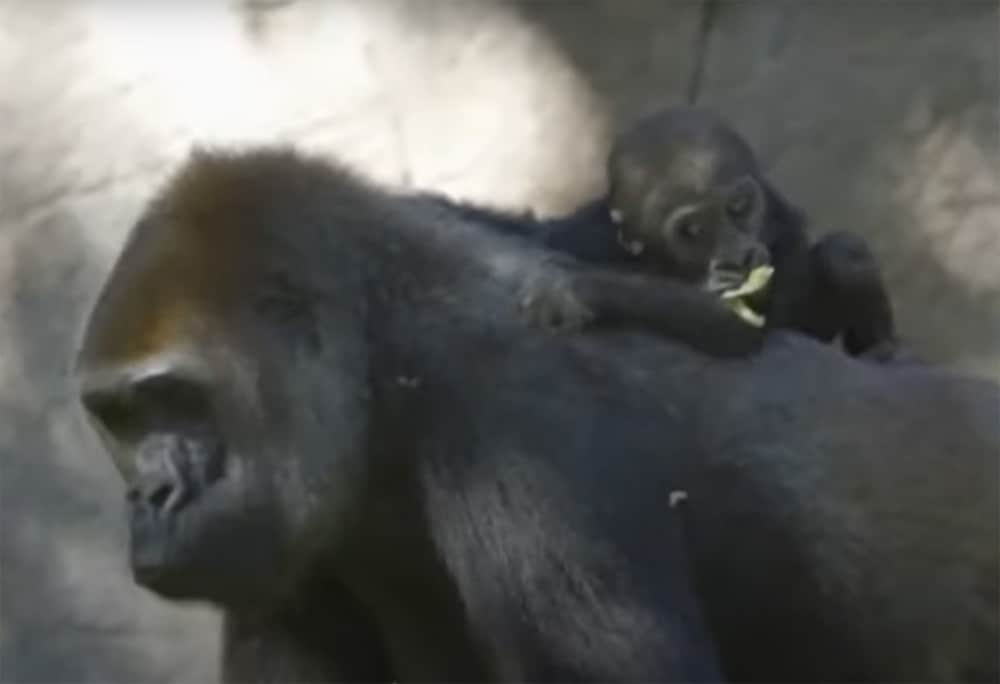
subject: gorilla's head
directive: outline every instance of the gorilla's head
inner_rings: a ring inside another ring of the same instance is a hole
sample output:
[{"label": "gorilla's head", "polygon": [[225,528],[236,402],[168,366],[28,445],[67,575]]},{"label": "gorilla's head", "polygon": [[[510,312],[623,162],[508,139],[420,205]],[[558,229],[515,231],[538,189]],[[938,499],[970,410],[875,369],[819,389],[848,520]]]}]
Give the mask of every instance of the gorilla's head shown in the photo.
[{"label": "gorilla's head", "polygon": [[331,172],[325,165],[296,161],[286,152],[264,152],[235,159],[198,153],[168,185],[135,226],[92,311],[77,362],[82,403],[124,478],[130,523],[130,560],[137,582],[168,598],[208,600],[225,605],[262,601],[289,586],[304,569],[343,539],[356,512],[356,493],[363,488],[368,420],[367,349],[364,342],[364,294],[359,265],[324,248],[327,219],[352,213],[351,203],[365,202],[364,190],[341,196],[322,187]]},{"label": "gorilla's head", "polygon": [[696,284],[715,292],[727,290],[744,281],[752,269],[770,263],[767,228],[769,194],[753,153],[744,140],[719,117],[707,111],[688,108],[675,108],[649,115],[624,132],[614,143],[608,162],[609,198],[622,246],[667,276]]}]

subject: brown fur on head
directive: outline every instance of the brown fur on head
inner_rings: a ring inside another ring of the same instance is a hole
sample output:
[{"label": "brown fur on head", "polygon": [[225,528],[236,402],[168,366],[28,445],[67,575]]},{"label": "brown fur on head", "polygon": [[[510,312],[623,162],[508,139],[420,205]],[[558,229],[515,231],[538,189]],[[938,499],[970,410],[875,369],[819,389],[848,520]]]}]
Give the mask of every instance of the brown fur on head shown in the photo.
[{"label": "brown fur on head", "polygon": [[615,139],[608,161],[609,203],[624,247],[649,262],[666,275],[717,290],[726,289],[743,280],[752,268],[770,262],[765,231],[769,198],[754,155],[747,143],[718,116],[708,111],[684,107],[659,111],[642,119]]},{"label": "brown fur on head", "polygon": [[[226,606],[265,606],[281,597],[315,560],[315,541],[334,538],[330,530],[349,516],[359,473],[366,431],[366,349],[359,331],[363,294],[355,250],[336,251],[325,246],[334,240],[354,241],[373,212],[388,204],[342,169],[283,150],[262,150],[239,154],[199,152],[193,155],[148,206],[132,231],[91,312],[75,369],[87,414],[120,471],[128,489],[131,563],[137,582],[167,598],[205,600]],[[335,368],[335,390],[324,386],[317,368]],[[330,488],[350,481],[343,498]],[[323,486],[323,497],[311,495],[311,488]],[[318,405],[326,413],[317,422]]]}]

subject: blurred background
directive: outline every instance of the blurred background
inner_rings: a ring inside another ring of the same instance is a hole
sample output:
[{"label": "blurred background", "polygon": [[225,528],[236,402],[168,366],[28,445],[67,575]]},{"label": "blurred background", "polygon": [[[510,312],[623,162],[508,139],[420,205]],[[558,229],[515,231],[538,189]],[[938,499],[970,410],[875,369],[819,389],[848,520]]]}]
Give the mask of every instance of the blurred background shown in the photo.
[{"label": "blurred background", "polygon": [[995,0],[690,0],[270,0],[166,2],[0,0],[0,679],[4,682],[206,682],[217,677],[217,617],[205,608],[169,606],[131,585],[124,556],[123,488],[77,412],[69,382],[71,356],[93,298],[142,202],[193,145],[285,141],[339,156],[385,184],[430,189],[503,207],[558,213],[601,191],[608,137],[651,108],[694,101],[721,110],[756,148],[777,185],[811,215],[815,233],[846,227],[868,236],[882,259],[905,341],[923,357],[982,376],[1000,375],[1000,188],[998,4]]}]

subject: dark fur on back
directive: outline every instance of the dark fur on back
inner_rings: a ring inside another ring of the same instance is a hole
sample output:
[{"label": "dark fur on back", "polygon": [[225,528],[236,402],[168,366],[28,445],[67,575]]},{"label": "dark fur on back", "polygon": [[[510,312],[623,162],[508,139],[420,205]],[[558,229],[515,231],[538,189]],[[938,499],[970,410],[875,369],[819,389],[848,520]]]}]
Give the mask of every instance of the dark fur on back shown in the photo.
[{"label": "dark fur on back", "polygon": [[[541,220],[529,214],[515,215],[438,198],[434,200],[457,215],[506,235],[515,235],[593,266],[684,282],[690,285],[712,273],[712,263],[724,263],[748,250],[767,254],[776,271],[768,296],[753,305],[766,314],[767,329],[792,328],[827,343],[841,339],[848,354],[885,360],[894,356],[897,345],[892,307],[874,255],[861,237],[843,230],[811,243],[805,214],[781,195],[763,173],[750,146],[725,120],[709,110],[682,107],[654,112],[623,131],[615,141],[608,162],[608,194],[583,205],[566,216]],[[678,290],[666,291],[651,277],[644,287],[607,280],[589,283],[583,276],[571,290],[581,306],[574,306],[560,318],[572,317],[574,309],[590,311],[588,319],[575,321],[575,325],[640,327],[685,342],[705,352],[724,356],[755,351],[760,342],[754,336],[734,328],[712,312],[706,299],[680,297]],[[674,211],[710,201],[724,189],[750,178],[762,191],[763,211],[752,220],[753,228],[712,219],[713,233],[719,235],[713,250],[690,253],[663,228]],[[642,253],[629,253],[622,242],[646,245]],[[720,334],[739,339],[727,344],[719,339]],[[534,298],[545,301],[549,294],[541,290]]]},{"label": "dark fur on back", "polygon": [[[544,249],[488,230],[430,199],[383,192],[332,164],[284,151],[259,152],[201,155],[183,168],[135,228],[97,303],[78,361],[85,406],[107,435],[130,486],[148,485],[165,436],[189,424],[175,421],[178,384],[207,396],[208,415],[184,416],[222,441],[227,460],[219,479],[178,510],[177,525],[132,524],[133,561],[150,549],[163,551],[139,579],[162,596],[213,601],[226,612],[225,670],[228,681],[455,680],[807,681],[996,680],[998,426],[996,385],[915,368],[864,365],[797,335],[778,334],[752,359],[720,362],[678,344],[639,333],[547,334],[522,321],[517,300],[524,279],[561,276]],[[178,435],[174,467],[187,468],[202,432]],[[151,433],[122,418],[136,411],[156,416]]]}]

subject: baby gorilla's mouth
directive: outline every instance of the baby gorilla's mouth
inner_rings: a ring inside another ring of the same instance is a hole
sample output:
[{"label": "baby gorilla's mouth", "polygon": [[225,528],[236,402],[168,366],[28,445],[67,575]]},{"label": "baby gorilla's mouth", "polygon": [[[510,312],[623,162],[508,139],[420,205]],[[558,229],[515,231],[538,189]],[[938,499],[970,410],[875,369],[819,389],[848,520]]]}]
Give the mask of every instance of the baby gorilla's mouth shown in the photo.
[{"label": "baby gorilla's mouth", "polygon": [[[765,318],[753,308],[754,300],[767,289],[774,272],[773,267],[766,265],[757,267],[745,275],[739,275],[737,280],[731,281],[727,278],[722,278],[716,283],[709,282],[709,290],[718,296],[739,316],[747,323],[755,327],[762,327],[765,322]],[[720,272],[719,275],[725,275],[733,272]]]},{"label": "baby gorilla's mouth", "polygon": [[737,289],[747,280],[748,276],[745,272],[740,271],[722,270],[724,271],[713,270],[709,275],[705,282],[705,289],[711,293],[721,297],[726,292]]}]

